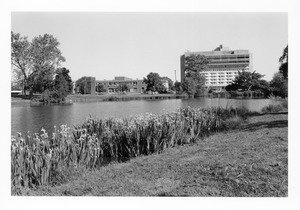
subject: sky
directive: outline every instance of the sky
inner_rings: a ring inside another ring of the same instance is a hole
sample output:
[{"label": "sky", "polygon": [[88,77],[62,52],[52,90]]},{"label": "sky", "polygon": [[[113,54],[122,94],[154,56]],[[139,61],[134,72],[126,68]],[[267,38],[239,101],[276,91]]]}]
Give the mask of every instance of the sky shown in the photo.
[{"label": "sky", "polygon": [[136,13],[129,12],[125,13],[95,12],[11,12],[11,31],[27,37],[31,41],[33,37],[48,33],[57,38],[60,43],[59,48],[66,59],[62,66],[70,70],[71,77],[74,81],[83,76],[92,76],[99,80],[112,79],[116,76],[125,76],[133,79],[146,77],[151,72],[155,72],[162,76],[167,76],[174,81],[176,72],[176,79],[180,81],[180,56],[187,51],[211,51],[221,44],[231,50],[242,49],[248,49],[253,55],[253,70],[266,76],[263,78],[269,81],[278,70],[279,64],[278,60],[288,42],[288,13],[284,12],[278,13],[207,13],[203,12],[193,13],[144,13],[140,12]]}]

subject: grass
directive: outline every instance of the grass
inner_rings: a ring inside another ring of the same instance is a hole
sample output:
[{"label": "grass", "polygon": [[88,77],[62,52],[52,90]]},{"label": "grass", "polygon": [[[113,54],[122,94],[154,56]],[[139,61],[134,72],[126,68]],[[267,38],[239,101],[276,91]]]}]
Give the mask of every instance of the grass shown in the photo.
[{"label": "grass", "polygon": [[11,154],[11,178],[12,194],[15,195],[21,194],[22,188],[36,188],[45,185],[56,185],[65,181],[68,177],[68,173],[74,169],[83,168],[91,170],[100,168],[104,165],[114,161],[121,162],[129,160],[136,157],[160,153],[166,149],[174,146],[194,143],[200,138],[214,132],[231,129],[239,126],[241,121],[247,116],[248,111],[243,108],[236,109],[230,108],[226,109],[220,108],[192,108],[189,107],[180,109],[174,113],[168,113],[161,115],[157,115],[149,114],[145,116],[138,116],[128,119],[90,119],[78,126],[73,130],[65,126],[61,126],[61,130],[56,129],[52,136],[48,136],[45,130],[42,130],[42,134],[36,134],[32,136],[22,136],[22,134],[12,137]]},{"label": "grass", "polygon": [[96,170],[89,170],[81,168],[74,170],[67,182],[53,187],[45,185],[37,189],[29,188],[22,188],[22,195],[73,196],[198,196],[273,197],[288,197],[288,138],[287,134],[288,116],[284,115],[271,115],[255,116],[248,119],[246,123],[240,124],[239,130],[231,130],[211,135],[193,143],[166,149],[159,154],[138,157],[123,163],[113,163]]},{"label": "grass", "polygon": [[287,98],[283,99],[282,98],[270,97],[272,103],[262,108],[261,112],[264,113],[270,113],[287,112],[288,110],[288,100]]}]

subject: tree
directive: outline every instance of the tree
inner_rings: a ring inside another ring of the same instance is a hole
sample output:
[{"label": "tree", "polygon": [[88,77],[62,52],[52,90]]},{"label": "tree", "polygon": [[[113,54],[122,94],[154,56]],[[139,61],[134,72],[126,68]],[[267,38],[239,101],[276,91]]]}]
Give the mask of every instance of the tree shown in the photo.
[{"label": "tree", "polygon": [[[31,72],[31,64],[32,66],[30,51],[30,44],[26,37],[21,37],[19,33],[15,33],[11,31],[11,63],[13,68],[12,69],[17,76],[17,80],[19,81],[23,79],[23,94],[25,94],[25,91],[28,87],[28,77]],[[22,74],[23,78],[21,78]]]},{"label": "tree", "polygon": [[158,73],[154,73],[152,72],[147,75],[147,78],[144,78],[144,82],[148,85],[147,86],[146,90],[149,91],[155,92],[157,91],[159,93],[165,93],[166,91],[166,89],[163,84],[161,80],[161,78]]},{"label": "tree", "polygon": [[75,87],[77,91],[75,92],[82,94],[86,94],[87,92],[87,77],[83,76],[85,77],[82,77],[75,82]]},{"label": "tree", "polygon": [[174,85],[173,81],[169,78],[165,76],[160,78],[162,79],[160,80],[167,80],[168,82],[169,90],[174,90]]},{"label": "tree", "polygon": [[185,58],[185,72],[191,72],[189,71],[198,72],[205,70],[209,62],[205,56],[201,55],[195,55],[193,54],[186,57]]},{"label": "tree", "polygon": [[276,96],[282,97],[283,98],[288,97],[288,83],[286,79],[284,77],[282,73],[275,73],[271,81],[270,80],[270,85],[272,93]]},{"label": "tree", "polygon": [[284,79],[288,79],[288,44],[283,51],[283,55],[279,58],[280,65],[279,70],[279,72],[283,75]]},{"label": "tree", "polygon": [[186,92],[190,97],[194,97],[196,93],[196,86],[194,80],[190,77],[186,77],[184,80],[184,81],[182,85],[184,92]]},{"label": "tree", "polygon": [[129,90],[129,86],[125,83],[119,83],[118,88],[117,86],[117,91],[120,92],[127,92]]},{"label": "tree", "polygon": [[20,70],[14,69],[12,70],[11,79],[11,87],[12,91],[14,89],[23,90],[23,93],[25,93],[24,90],[25,85],[24,82],[24,78],[23,74]]},{"label": "tree", "polygon": [[104,85],[102,83],[98,83],[96,87],[96,91],[99,92],[105,92]]},{"label": "tree", "polygon": [[271,93],[271,89],[269,84],[266,80],[262,79],[265,76],[253,71],[255,72],[251,72],[241,71],[243,72],[238,72],[238,74],[232,82],[232,83],[226,86],[225,89],[228,91],[235,91],[239,90],[246,91],[254,91],[262,93],[266,96],[267,96]]},{"label": "tree", "polygon": [[31,95],[34,91],[35,92],[41,93],[48,89],[51,90],[52,90],[53,86],[53,73],[48,69],[49,70],[39,71],[34,71],[29,75],[28,80],[28,85],[30,89]]},{"label": "tree", "polygon": [[63,98],[67,96],[68,94],[72,93],[73,85],[73,84],[72,80],[69,74],[70,71],[67,69],[63,67],[64,68],[58,68],[56,71],[56,73],[53,86],[54,86],[54,90],[58,93],[59,96]]},{"label": "tree", "polygon": [[227,91],[236,90],[240,89],[244,91],[250,91],[255,90],[260,88],[258,88],[261,84],[261,78],[265,76],[263,75],[262,75],[254,71],[255,72],[241,71],[241,72],[239,71],[237,76],[235,78],[230,85],[226,86],[225,88]]},{"label": "tree", "polygon": [[55,69],[60,66],[61,62],[66,61],[58,47],[60,44],[56,38],[49,34],[44,34],[43,36],[39,35],[38,37],[34,37],[31,44],[30,49],[30,55],[33,67],[33,71],[30,76],[31,77],[30,82],[31,80],[31,87],[37,91],[41,91],[49,89],[49,85],[53,79],[55,73]]},{"label": "tree", "polygon": [[203,94],[204,90],[203,85],[204,87],[205,82],[205,78],[200,72],[206,69],[208,63],[209,63],[206,57],[202,55],[190,55],[185,58],[185,77],[182,86],[184,91],[191,97],[200,96]]},{"label": "tree", "polygon": [[177,81],[176,81],[174,85],[174,88],[177,94],[181,94],[183,91],[182,83]]},{"label": "tree", "polygon": [[259,80],[258,81],[255,85],[253,85],[252,89],[258,91],[260,91],[266,96],[270,95],[271,91],[271,90],[269,82],[263,79]]},{"label": "tree", "polygon": [[204,89],[203,87],[205,83],[205,78],[203,75],[198,72],[195,72],[191,71],[187,73],[182,85],[183,90],[191,97],[198,97],[202,95],[203,95]]}]

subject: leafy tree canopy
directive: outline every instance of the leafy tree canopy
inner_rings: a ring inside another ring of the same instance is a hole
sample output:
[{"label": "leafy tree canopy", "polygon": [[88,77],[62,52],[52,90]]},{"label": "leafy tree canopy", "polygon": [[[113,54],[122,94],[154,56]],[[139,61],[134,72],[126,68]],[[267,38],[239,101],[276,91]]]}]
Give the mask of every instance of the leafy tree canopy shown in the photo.
[{"label": "leafy tree canopy", "polygon": [[203,87],[205,83],[205,77],[201,74],[198,72],[193,72],[191,71],[187,73],[182,85],[183,90],[191,97],[197,97],[202,95],[204,91],[204,89]]},{"label": "leafy tree canopy", "polygon": [[30,50],[32,61],[34,65],[34,70],[36,71],[41,70],[39,71],[48,70],[53,70],[53,74],[54,73],[54,69],[60,65],[61,63],[65,61],[65,59],[62,55],[62,54],[58,47],[60,44],[56,38],[49,34],[44,34],[43,36],[39,35],[39,36],[33,38]]},{"label": "leafy tree canopy", "polygon": [[120,92],[125,92],[129,91],[129,86],[125,83],[119,83],[118,88],[117,86],[117,91]]},{"label": "leafy tree canopy", "polygon": [[160,78],[163,80],[167,80],[168,82],[169,90],[174,90],[174,85],[173,81],[169,78],[165,76]]},{"label": "leafy tree canopy", "polygon": [[264,82],[261,81],[261,80],[264,76],[259,73],[255,72],[241,71],[241,72],[239,71],[237,76],[235,78],[230,85],[226,86],[226,90],[228,91],[242,89],[240,90],[247,91],[254,90],[259,89],[259,88]]},{"label": "leafy tree canopy", "polygon": [[96,87],[96,91],[99,92],[104,92],[107,90],[104,89],[104,85],[102,83],[98,83]]},{"label": "leafy tree canopy", "polygon": [[209,63],[206,57],[202,55],[190,55],[185,58],[185,77],[183,82],[182,85],[183,90],[191,97],[197,96],[201,96],[203,94],[204,90],[205,78],[204,76],[200,74],[200,72],[206,69],[208,63]]},{"label": "leafy tree canopy", "polygon": [[283,76],[285,80],[286,79],[288,78],[288,45],[284,48],[282,56],[279,59],[280,64],[279,71]]},{"label": "leafy tree canopy", "polygon": [[75,82],[75,88],[77,93],[86,94],[87,92],[87,78],[88,77],[84,76],[82,77]]},{"label": "leafy tree canopy", "polygon": [[161,80],[161,78],[158,73],[154,73],[152,72],[147,75],[147,78],[144,78],[144,82],[148,85],[147,86],[146,90],[149,91],[155,92],[157,91],[159,93],[165,93],[166,91],[166,89]]},{"label": "leafy tree canopy", "polygon": [[27,87],[27,81],[28,77],[31,72],[31,67],[32,63],[31,60],[30,47],[30,43],[27,39],[27,37],[21,37],[20,33],[15,33],[11,31],[11,63],[13,72],[12,73],[17,76],[16,80],[21,80],[21,74],[22,76],[25,84],[24,85],[24,91]]},{"label": "leafy tree canopy", "polygon": [[54,89],[63,97],[67,96],[68,94],[72,93],[73,85],[72,79],[71,78],[69,74],[70,71],[67,69],[63,67],[64,68],[58,68],[56,71],[56,73],[54,81]]},{"label": "leafy tree canopy", "polygon": [[60,44],[56,38],[49,34],[40,35],[33,38],[32,42],[29,42],[26,37],[22,37],[17,33],[11,32],[11,61],[14,71],[22,72],[24,81],[24,87],[28,88],[32,91],[42,92],[47,89],[51,88],[51,84],[53,81],[56,67],[57,69],[65,59],[58,47]]},{"label": "leafy tree canopy", "polygon": [[177,81],[174,83],[174,88],[177,94],[181,94],[183,91],[182,83]]},{"label": "leafy tree canopy", "polygon": [[206,69],[207,65],[209,62],[205,56],[201,55],[195,55],[193,54],[186,57],[185,58],[185,72],[191,72],[189,71],[198,72]]},{"label": "leafy tree canopy", "polygon": [[29,86],[31,91],[33,92],[37,92],[41,93],[45,91],[47,89],[51,90],[53,86],[53,73],[48,69],[49,70],[38,71],[34,71],[29,75],[28,80],[28,86]]},{"label": "leafy tree canopy", "polygon": [[286,79],[284,77],[282,73],[275,73],[271,81],[270,80],[270,85],[272,93],[276,96],[279,96],[283,98],[288,97],[288,83]]}]

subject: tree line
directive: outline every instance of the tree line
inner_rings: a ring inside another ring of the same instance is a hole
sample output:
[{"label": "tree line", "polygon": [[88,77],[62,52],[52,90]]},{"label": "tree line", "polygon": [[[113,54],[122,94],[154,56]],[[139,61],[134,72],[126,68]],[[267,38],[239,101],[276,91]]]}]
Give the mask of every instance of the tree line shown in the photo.
[{"label": "tree line", "polygon": [[283,51],[282,55],[279,59],[280,66],[277,72],[273,76],[270,82],[263,79],[264,75],[256,72],[239,72],[237,77],[233,80],[232,84],[226,86],[226,91],[234,93],[234,91],[251,91],[260,92],[267,97],[271,95],[278,96],[284,98],[288,97],[288,46],[286,46]]},{"label": "tree line", "polygon": [[[182,83],[177,81],[174,83],[169,77],[162,77],[157,73],[151,72],[143,79],[146,86],[147,84],[146,91],[156,92],[162,94],[172,90],[178,94],[186,94],[190,97],[196,97],[203,96],[212,90],[207,90],[205,86],[205,76],[200,72],[206,69],[209,62],[205,56],[201,55],[191,55],[185,58],[185,77]],[[225,90],[233,96],[238,95],[243,92],[250,92],[267,97],[271,95],[282,97],[284,98],[288,96],[288,46],[286,46],[283,51],[282,55],[279,59],[280,66],[278,72],[275,73],[270,83],[262,78],[265,76],[257,72],[240,71],[233,81],[225,87]],[[85,94],[85,77],[83,77],[76,82],[76,87],[78,87],[80,93]],[[127,92],[129,89],[129,85],[120,83],[116,90],[119,92]],[[96,92],[106,92],[106,91],[101,83],[96,86]],[[168,81],[169,90],[163,85],[163,79]]]},{"label": "tree line", "polygon": [[[41,93],[43,102],[59,102],[64,101],[66,96],[72,92],[73,88],[73,83],[68,70],[60,65],[66,60],[59,48],[60,44],[56,38],[49,34],[40,35],[32,39],[32,41],[28,41],[28,38],[12,31],[11,34],[11,58],[12,74],[17,82],[17,86],[22,87],[24,96],[28,91],[30,99],[34,93]],[[162,77],[157,73],[151,72],[143,79],[147,86],[146,91],[161,93],[167,93],[167,91],[174,91],[179,94],[183,93],[187,94],[191,97],[203,96],[205,91],[205,77],[200,72],[206,69],[209,62],[205,56],[201,55],[191,55],[185,58],[185,77],[182,83],[177,81],[174,83],[169,77]],[[278,72],[274,74],[273,79],[269,82],[263,79],[264,75],[256,72],[240,71],[231,84],[225,87],[226,91],[233,93],[239,91],[253,91],[260,92],[266,96],[272,95],[283,97],[288,97],[288,46],[286,46],[283,51],[282,55],[279,59],[280,66]],[[75,86],[82,94],[87,93],[87,81],[85,76],[76,81]],[[130,88],[125,84],[120,84],[117,90],[120,92],[127,92]],[[96,92],[105,92],[103,85],[99,84],[96,88]],[[169,90],[163,85],[163,79],[168,81]]]},{"label": "tree line", "polygon": [[29,41],[27,37],[22,36],[18,33],[11,31],[11,61],[13,80],[15,80],[18,87],[23,89],[24,97],[28,91],[30,99],[33,95],[33,93],[41,93],[43,102],[59,102],[64,101],[67,95],[72,92],[73,86],[72,80],[69,74],[69,70],[60,65],[66,60],[59,48],[60,44],[56,38],[49,34],[40,35]]}]

